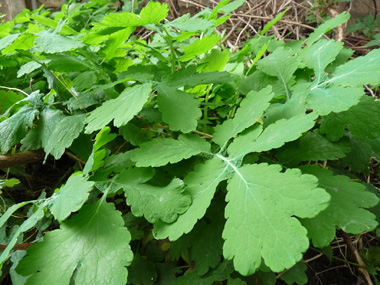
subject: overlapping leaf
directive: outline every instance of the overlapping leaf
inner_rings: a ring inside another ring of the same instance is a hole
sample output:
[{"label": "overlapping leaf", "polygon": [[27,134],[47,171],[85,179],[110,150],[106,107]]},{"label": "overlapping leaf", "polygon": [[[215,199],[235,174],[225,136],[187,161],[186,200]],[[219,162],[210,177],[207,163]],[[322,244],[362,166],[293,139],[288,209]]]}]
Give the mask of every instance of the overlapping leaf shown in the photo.
[{"label": "overlapping leaf", "polygon": [[211,145],[197,135],[185,135],[181,134],[177,140],[166,138],[165,139],[157,138],[145,143],[141,144],[139,149],[135,150],[132,155],[132,160],[136,161],[136,166],[141,167],[152,166],[156,167],[165,165],[169,163],[175,163],[188,158],[194,155],[196,155],[202,152],[210,152]]},{"label": "overlapping leaf", "polygon": [[323,189],[317,188],[317,179],[310,175],[302,175],[298,169],[289,169],[283,174],[279,165],[258,164],[244,166],[237,170],[227,186],[228,193],[226,197],[228,204],[225,210],[227,220],[223,234],[225,241],[223,251],[226,259],[233,259],[235,269],[244,275],[253,274],[260,265],[263,259],[266,265],[274,271],[278,272],[293,265],[302,258],[302,254],[309,246],[306,230],[295,217],[313,217],[326,208],[330,197]]},{"label": "overlapping leaf", "polygon": [[252,91],[248,93],[245,99],[241,102],[240,107],[236,113],[234,118],[226,121],[222,124],[217,126],[214,133],[213,138],[214,142],[222,146],[231,138],[252,125],[257,122],[257,120],[261,118],[265,110],[269,107],[269,103],[273,96],[272,89],[269,87],[263,89],[258,92]]},{"label": "overlapping leaf", "polygon": [[60,190],[58,196],[53,200],[53,204],[51,208],[51,211],[55,218],[60,221],[65,220],[71,213],[79,210],[87,200],[89,193],[94,186],[94,182],[88,181],[88,178],[84,177],[81,173],[71,176],[66,183]]},{"label": "overlapping leaf", "polygon": [[315,166],[307,165],[300,168],[305,173],[312,174],[318,178],[319,186],[325,189],[331,196],[330,206],[315,217],[310,219],[303,219],[302,224],[306,227],[314,245],[318,247],[323,247],[328,246],[333,239],[335,235],[336,228],[341,229],[348,233],[357,234],[374,229],[378,223],[374,215],[365,209],[373,206],[377,204],[379,200],[374,194],[366,191],[364,186],[359,183],[353,182],[347,177],[342,175],[334,176],[331,171]]},{"label": "overlapping leaf", "polygon": [[85,131],[87,133],[91,133],[94,131],[101,129],[113,120],[116,127],[119,127],[128,123],[142,108],[148,99],[149,95],[152,90],[152,86],[151,83],[144,83],[146,84],[136,85],[133,87],[125,89],[116,99],[109,100],[104,103],[99,107],[90,113],[90,115],[86,118],[85,123],[87,123]]},{"label": "overlapping leaf", "polygon": [[176,240],[185,233],[190,232],[199,219],[200,219],[205,215],[206,211],[210,204],[215,192],[216,188],[220,182],[226,178],[228,168],[219,158],[215,158],[208,160],[203,164],[200,164],[195,167],[194,171],[189,173],[184,180],[186,187],[185,193],[188,193],[191,197],[192,203],[188,210],[184,214],[180,215],[176,221],[170,224],[161,222],[156,223],[154,226],[153,232],[156,238],[163,239],[167,237],[171,240]]}]

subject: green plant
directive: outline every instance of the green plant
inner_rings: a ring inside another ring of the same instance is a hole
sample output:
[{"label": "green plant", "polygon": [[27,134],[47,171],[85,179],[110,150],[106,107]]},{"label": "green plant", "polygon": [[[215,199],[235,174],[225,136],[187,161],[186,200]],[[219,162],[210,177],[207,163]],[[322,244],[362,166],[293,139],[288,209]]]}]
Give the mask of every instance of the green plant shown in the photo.
[{"label": "green plant", "polygon": [[[10,201],[0,220],[3,241],[9,245],[0,256],[0,261],[13,278],[29,284],[164,284],[211,284],[216,281],[244,284],[257,279],[275,283],[277,272],[292,268],[280,277],[289,284],[307,282],[302,254],[310,247],[328,248],[337,228],[356,235],[377,228],[376,216],[371,213],[378,201],[378,193],[370,185],[349,180],[368,169],[371,157],[379,158],[379,102],[365,95],[363,84],[379,85],[380,50],[374,50],[365,56],[346,62],[353,53],[339,42],[320,39],[324,33],[349,20],[346,12],[318,27],[305,42],[295,41],[286,44],[264,34],[275,20],[234,55],[220,44],[221,38],[212,29],[227,20],[230,13],[245,2],[223,0],[212,10],[207,9],[192,17],[185,15],[173,21],[162,22],[168,14],[167,5],[152,1],[137,15],[128,12],[108,13],[101,19],[99,11],[108,11],[107,1],[92,1],[84,4],[68,4],[50,19],[44,10],[22,14],[16,20],[23,24],[6,23],[0,27],[1,62],[8,62],[1,70],[0,79],[6,86],[1,85],[0,153],[42,149],[58,161],[68,150],[77,161],[69,171],[70,177],[54,191],[41,191],[38,198],[18,203]],[[11,250],[32,227],[38,230],[33,236],[34,243],[24,256]],[[152,32],[149,40],[136,37],[134,33],[140,26]],[[22,210],[27,217],[22,223],[13,221],[12,215]],[[184,267],[174,262],[181,257]]]}]

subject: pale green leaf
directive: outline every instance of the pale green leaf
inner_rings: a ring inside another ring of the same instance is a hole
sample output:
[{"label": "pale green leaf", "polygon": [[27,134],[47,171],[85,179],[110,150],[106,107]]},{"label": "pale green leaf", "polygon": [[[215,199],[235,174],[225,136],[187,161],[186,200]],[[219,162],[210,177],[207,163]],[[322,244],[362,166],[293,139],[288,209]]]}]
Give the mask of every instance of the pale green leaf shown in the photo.
[{"label": "pale green leaf", "polygon": [[349,61],[345,64],[338,67],[337,68],[333,77],[326,82],[332,82],[339,85],[353,87],[364,84],[379,85],[380,83],[380,79],[378,75],[378,72],[380,68],[380,49],[376,49],[369,52],[366,56],[361,56]]},{"label": "pale green leaf", "polygon": [[18,78],[24,76],[22,75],[28,74],[41,67],[41,64],[38,63],[34,61],[30,61],[21,66],[17,72],[17,76]]},{"label": "pale green leaf", "polygon": [[305,136],[301,137],[299,141],[293,142],[283,147],[277,154],[278,159],[283,163],[293,166],[295,166],[301,161],[319,161],[334,160],[338,158],[342,158],[346,156],[346,153],[350,152],[350,147],[349,141],[345,140],[340,141],[335,143],[331,142],[324,137],[320,134],[319,130],[315,130],[315,131],[307,133]]},{"label": "pale green leaf", "polygon": [[221,7],[220,11],[225,13],[228,14],[234,11],[243,5],[247,0],[237,0],[230,3],[229,3],[223,7]]},{"label": "pale green leaf", "polygon": [[317,179],[310,175],[302,175],[299,169],[289,169],[282,174],[280,165],[257,164],[259,165],[247,165],[237,169],[227,187],[228,193],[226,197],[228,204],[225,210],[227,220],[223,234],[225,241],[223,250],[225,258],[234,260],[234,268],[243,275],[251,275],[259,268],[263,259],[266,265],[274,272],[279,272],[293,265],[302,258],[302,254],[309,246],[306,229],[302,227],[296,217],[304,218],[313,217],[326,208],[330,197],[323,189],[317,188]]},{"label": "pale green leaf", "polygon": [[210,152],[211,145],[206,141],[195,134],[189,135],[180,134],[177,140],[166,138],[156,138],[151,141],[141,144],[139,149],[135,150],[130,158],[136,162],[136,166],[141,167],[151,166],[156,167],[162,166],[171,163],[175,163],[203,152]]},{"label": "pale green leaf", "polygon": [[260,152],[269,150],[280,147],[287,142],[293,141],[297,139],[305,132],[312,128],[315,123],[316,115],[312,113],[307,115],[303,114],[287,119],[283,119],[279,120],[265,128],[257,137],[256,132],[253,137],[250,132],[241,135],[232,143],[228,149],[228,151],[231,157],[241,157],[250,152]]},{"label": "pale green leaf", "polygon": [[[8,258],[11,250],[12,250],[18,239],[21,234],[28,231],[35,226],[37,222],[41,220],[44,216],[44,208],[43,206],[39,206],[33,214],[27,218],[27,220],[22,223],[13,235],[6,248],[1,254],[0,257],[0,268],[1,270],[3,264]],[[22,206],[26,204],[18,204],[17,208],[21,207]],[[14,208],[11,209],[14,210]]]},{"label": "pale green leaf", "polygon": [[74,39],[50,32],[46,31],[41,31],[35,41],[35,47],[36,51],[40,52],[51,53],[56,53],[73,50],[74,49],[80,48],[84,46],[83,42]]},{"label": "pale green leaf", "polygon": [[37,37],[36,35],[28,33],[23,33],[11,44],[2,50],[2,53],[6,55],[11,54],[17,52],[17,50],[26,50],[30,49],[34,46],[34,42]]},{"label": "pale green leaf", "polygon": [[23,106],[18,112],[7,119],[0,123],[0,152],[5,153],[9,151],[12,146],[19,142],[21,138],[22,138],[27,134],[27,130],[33,126],[34,118],[38,115],[39,111],[29,106]]},{"label": "pale green leaf", "polygon": [[191,203],[190,195],[184,192],[184,184],[182,180],[175,178],[165,187],[158,187],[147,184],[137,184],[131,183],[123,186],[127,199],[127,203],[131,208],[133,214],[138,217],[144,216],[150,223],[155,223],[160,220],[166,223],[172,223],[177,219],[178,215],[184,213],[189,207]]},{"label": "pale green leaf", "polygon": [[206,211],[210,204],[215,192],[216,188],[220,182],[226,178],[228,166],[226,166],[219,158],[213,158],[215,159],[208,160],[203,164],[199,164],[195,167],[194,171],[189,173],[184,180],[186,186],[186,190],[184,193],[190,194],[192,202],[191,206],[184,214],[180,215],[176,221],[170,224],[161,222],[159,222],[154,225],[153,234],[158,239],[164,239],[168,237],[172,241],[177,239],[185,233],[189,233],[197,222],[200,219],[205,215]]},{"label": "pale green leaf", "polygon": [[313,45],[307,48],[303,49],[301,55],[302,59],[306,64],[306,65],[314,70],[315,74],[315,81],[319,84],[326,77],[325,73],[325,69],[327,65],[334,61],[337,56],[343,47],[343,42],[340,42],[332,40],[326,41],[328,40],[321,40]]},{"label": "pale green leaf", "polygon": [[27,255],[19,264],[15,271],[25,276],[31,275],[26,284],[55,285],[68,285],[72,277],[75,284],[116,284],[124,285],[127,281],[127,266],[131,264],[133,257],[129,244],[131,237],[129,231],[125,228],[121,213],[115,210],[114,204],[105,203],[101,200],[97,203],[83,206],[79,213],[63,223],[60,229],[48,232],[44,237],[43,241],[34,245],[28,249]]},{"label": "pale green leaf", "polygon": [[14,33],[16,34],[11,34],[4,37],[0,39],[0,51],[1,51],[8,46],[14,42],[20,35],[20,33]]},{"label": "pale green leaf", "polygon": [[66,183],[59,191],[58,196],[54,199],[52,203],[51,212],[57,220],[62,221],[66,219],[71,213],[79,210],[87,200],[89,193],[92,189],[94,185],[94,182],[88,181],[88,178],[83,176],[81,173],[78,173],[73,175],[68,179]]},{"label": "pale green leaf", "polygon": [[351,107],[359,103],[361,97],[365,94],[363,87],[355,87],[347,88],[339,86],[334,85],[329,88],[317,88],[310,91],[306,98],[306,103],[307,107],[315,111],[320,115],[326,115],[332,112],[338,113],[347,110]]},{"label": "pale green leaf", "polygon": [[193,94],[181,91],[175,89],[162,84],[157,87],[158,95],[157,101],[159,110],[162,114],[163,121],[169,124],[171,130],[177,131],[181,131],[185,133],[191,132],[196,129],[198,123],[197,120],[202,116],[202,112],[199,108],[200,102],[195,98]]},{"label": "pale green leaf", "polygon": [[[53,29],[57,28],[59,22],[58,20],[54,20],[50,18],[36,14],[31,14],[31,18],[36,21],[36,23],[46,26]],[[66,35],[74,35],[78,33],[73,29],[67,25],[63,25],[63,26],[61,29],[61,34]]]},{"label": "pale green leaf", "polygon": [[217,49],[212,49],[210,53],[209,52],[201,62],[202,66],[204,64],[206,65],[202,70],[203,73],[218,71],[221,72],[230,59],[230,53],[228,49],[221,51]]},{"label": "pale green leaf", "polygon": [[152,90],[152,83],[144,83],[146,84],[136,85],[130,88],[125,89],[116,99],[112,99],[107,101],[90,113],[90,114],[85,121],[88,125],[86,126],[85,133],[91,133],[94,131],[101,129],[113,120],[116,127],[119,127],[128,123],[142,108],[148,99],[149,95]]},{"label": "pale green leaf", "polygon": [[234,118],[229,120],[224,121],[223,124],[219,125],[215,128],[215,132],[213,136],[213,141],[221,146],[223,146],[228,140],[236,135],[245,129],[256,123],[262,116],[265,110],[269,107],[270,103],[269,103],[273,96],[272,90],[270,86],[263,89],[258,92],[254,91],[249,92],[246,97],[240,104],[240,108],[238,109]]},{"label": "pale green leaf", "polygon": [[371,231],[378,225],[375,215],[364,209],[375,206],[379,200],[374,194],[367,191],[365,186],[359,183],[350,181],[348,177],[341,175],[334,176],[330,170],[324,169],[317,166],[306,165],[300,168],[305,173],[311,174],[317,177],[319,182],[319,186],[325,189],[331,196],[330,206],[316,216],[309,219],[302,220],[303,225],[306,227],[314,245],[318,247],[323,247],[328,246],[335,236],[336,228],[341,229],[348,233],[359,234],[365,231]]},{"label": "pale green leaf", "polygon": [[215,25],[215,21],[204,19],[194,17],[190,18],[190,14],[186,14],[170,22],[165,23],[164,26],[166,27],[170,27],[183,31],[195,32],[200,31],[206,30],[214,26]]},{"label": "pale green leaf", "polygon": [[141,10],[140,14],[139,25],[154,24],[158,24],[158,23],[166,18],[168,14],[169,9],[168,8],[168,4],[166,3],[160,4],[162,3],[158,2],[151,1]]},{"label": "pale green leaf", "polygon": [[46,154],[45,160],[48,154],[52,154],[58,161],[61,157],[65,151],[65,149],[70,147],[74,140],[79,136],[82,131],[84,127],[84,123],[85,115],[80,113],[79,115],[67,116],[62,119],[56,124],[53,124],[54,128],[52,132],[44,147],[44,150]]},{"label": "pale green leaf", "polygon": [[327,33],[332,29],[337,27],[342,24],[346,23],[349,19],[351,15],[346,12],[343,12],[336,17],[328,19],[325,23],[322,24],[314,30],[314,32],[310,34],[306,42],[307,46],[312,44],[319,39],[326,33]]},{"label": "pale green leaf", "polygon": [[294,56],[294,51],[288,48],[283,47],[279,47],[271,54],[263,59],[259,60],[256,64],[258,69],[263,72],[269,75],[278,77],[285,89],[287,98],[291,98],[288,91],[288,84],[291,78],[296,70],[300,64],[300,60],[298,56]]},{"label": "pale green leaf", "polygon": [[198,39],[193,43],[183,48],[184,52],[184,54],[180,59],[182,62],[190,60],[199,55],[203,54],[207,52],[211,49],[218,43],[220,39],[220,35],[209,35],[211,36],[206,36],[200,39]]}]

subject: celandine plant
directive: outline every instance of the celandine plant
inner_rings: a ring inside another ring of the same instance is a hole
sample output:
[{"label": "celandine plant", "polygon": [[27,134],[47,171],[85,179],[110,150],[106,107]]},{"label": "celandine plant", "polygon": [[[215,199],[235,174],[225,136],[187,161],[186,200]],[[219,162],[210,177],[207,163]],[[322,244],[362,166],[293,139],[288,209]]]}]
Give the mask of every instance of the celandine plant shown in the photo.
[{"label": "celandine plant", "polygon": [[[173,21],[164,21],[168,13],[167,5],[152,1],[137,14],[113,10],[108,1],[95,1],[65,4],[60,12],[50,15],[44,10],[22,13],[15,20],[0,26],[1,73],[0,110],[0,150],[2,154],[42,149],[57,160],[69,151],[78,161],[64,185],[52,193],[42,192],[38,199],[19,203],[6,200],[0,220],[2,239],[8,245],[0,257],[0,262],[18,284],[207,284],[227,280],[228,284],[251,284],[257,280],[274,285],[277,273],[290,269],[279,277],[289,284],[307,282],[302,256],[309,247],[326,248],[334,238],[337,228],[354,235],[373,230],[378,226],[376,219],[378,194],[372,185],[355,181],[356,175],[367,172],[371,158],[380,158],[380,102],[366,95],[363,85],[380,85],[380,50],[376,49],[364,56],[349,60],[353,52],[340,42],[322,39],[323,34],[347,21],[350,15],[344,13],[323,23],[305,40],[285,43],[265,34],[282,15],[271,22],[236,53],[232,53],[221,45],[222,36],[214,34],[214,28],[227,20],[230,13],[246,1],[223,0],[212,10],[207,9],[192,17],[185,15]],[[37,228],[34,243],[27,251],[12,251],[15,244],[23,241],[23,234],[33,228]],[[11,216],[26,207],[28,216],[23,223],[15,223]],[[149,40],[137,37],[134,32],[142,27],[149,31]],[[12,187],[16,180],[4,179],[0,182]]]}]

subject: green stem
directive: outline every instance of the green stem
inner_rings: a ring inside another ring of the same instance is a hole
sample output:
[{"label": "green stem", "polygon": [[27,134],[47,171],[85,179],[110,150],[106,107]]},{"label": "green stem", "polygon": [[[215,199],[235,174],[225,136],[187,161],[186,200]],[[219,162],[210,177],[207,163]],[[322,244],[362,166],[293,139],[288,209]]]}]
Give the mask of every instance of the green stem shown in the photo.
[{"label": "green stem", "polygon": [[176,60],[174,47],[173,44],[172,38],[167,31],[165,27],[162,27],[167,36],[166,38],[170,47],[171,55],[171,72],[174,73],[176,68],[175,65]]}]

